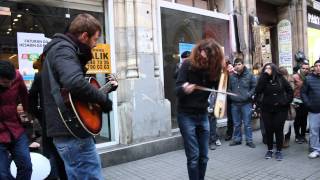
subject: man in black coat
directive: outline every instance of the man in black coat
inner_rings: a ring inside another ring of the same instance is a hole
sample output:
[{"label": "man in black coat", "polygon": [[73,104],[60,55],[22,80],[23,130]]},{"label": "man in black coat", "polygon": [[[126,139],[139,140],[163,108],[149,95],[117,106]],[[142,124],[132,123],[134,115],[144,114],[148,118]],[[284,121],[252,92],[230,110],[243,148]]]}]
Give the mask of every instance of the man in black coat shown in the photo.
[{"label": "man in black coat", "polygon": [[[54,35],[52,41],[46,45],[44,49],[45,59],[41,76],[42,80],[43,97],[45,117],[48,137],[52,137],[55,146],[64,163],[68,179],[103,179],[101,171],[101,162],[96,150],[93,136],[89,135],[81,138],[74,137],[69,129],[65,126],[64,121],[60,116],[60,112],[56,103],[59,95],[54,91],[54,85],[58,86],[70,92],[73,97],[81,101],[85,102],[98,104],[104,112],[108,112],[112,110],[112,102],[105,93],[98,91],[95,87],[91,86],[85,78],[85,66],[92,57],[91,49],[95,47],[102,30],[101,25],[94,17],[88,14],[79,14],[71,23],[66,33]],[[113,85],[115,90],[117,86],[117,82],[112,80]]]}]

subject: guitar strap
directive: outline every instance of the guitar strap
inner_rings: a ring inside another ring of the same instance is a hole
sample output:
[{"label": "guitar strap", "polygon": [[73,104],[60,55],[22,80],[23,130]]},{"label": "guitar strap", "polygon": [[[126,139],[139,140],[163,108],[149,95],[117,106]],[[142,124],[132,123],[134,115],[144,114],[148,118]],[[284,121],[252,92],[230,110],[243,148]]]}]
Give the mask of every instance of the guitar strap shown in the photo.
[{"label": "guitar strap", "polygon": [[63,121],[67,124],[70,122],[72,122],[72,117],[70,116],[71,114],[70,112],[64,103],[63,99],[61,95],[60,88],[60,86],[56,80],[53,73],[51,68],[50,63],[47,59],[45,62],[44,62],[47,67],[48,71],[50,85],[51,87],[51,93],[56,104],[59,109],[60,113],[63,118]]}]

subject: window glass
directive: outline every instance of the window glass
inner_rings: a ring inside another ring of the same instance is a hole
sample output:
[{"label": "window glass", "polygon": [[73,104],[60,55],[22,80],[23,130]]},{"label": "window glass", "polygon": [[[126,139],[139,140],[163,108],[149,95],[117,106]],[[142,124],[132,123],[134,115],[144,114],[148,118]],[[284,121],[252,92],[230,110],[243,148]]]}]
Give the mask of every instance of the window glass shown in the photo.
[{"label": "window glass", "polygon": [[229,55],[230,51],[229,30],[229,21],[215,18],[191,13],[187,12],[170,9],[161,7],[161,17],[162,37],[164,78],[165,96],[171,103],[172,128],[177,128],[176,114],[177,108],[177,101],[176,96],[174,91],[175,87],[175,80],[174,76],[176,67],[180,60],[180,54],[185,50],[189,48],[203,38],[207,38],[211,37],[217,40],[224,48],[225,54]]},{"label": "window glass", "polygon": [[[18,32],[31,33],[38,33],[42,34],[46,37],[51,39],[55,33],[64,33],[70,21],[77,15],[81,13],[89,13],[98,19],[103,26],[101,27],[105,28],[104,23],[104,12],[101,12],[101,8],[96,10],[99,12],[79,10],[79,8],[75,9],[59,7],[48,5],[53,2],[51,1],[47,3],[42,1],[36,1],[32,3],[14,2],[0,2],[0,7],[6,7],[5,9],[10,11],[12,15],[5,15],[6,13],[0,13],[0,60],[9,60],[13,62],[18,69],[24,68],[19,66],[18,58],[17,35]],[[103,119],[103,127],[100,135],[96,136],[96,142],[99,143],[111,141],[111,134],[110,127],[113,122],[114,124],[114,120],[108,113]],[[106,32],[104,28],[98,43],[106,43]],[[75,2],[73,6],[70,2],[68,7],[78,7],[80,5]],[[31,86],[32,80],[27,80],[26,83],[29,88]],[[104,73],[98,76],[104,76]]]}]

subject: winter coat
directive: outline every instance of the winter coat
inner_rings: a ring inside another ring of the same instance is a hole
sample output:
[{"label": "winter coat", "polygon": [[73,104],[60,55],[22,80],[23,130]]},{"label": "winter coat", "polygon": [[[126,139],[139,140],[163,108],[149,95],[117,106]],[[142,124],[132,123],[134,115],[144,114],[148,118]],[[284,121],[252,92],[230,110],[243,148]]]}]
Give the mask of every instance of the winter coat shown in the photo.
[{"label": "winter coat", "polygon": [[318,75],[312,74],[308,76],[307,76],[301,90],[301,95],[303,102],[307,108],[309,112],[316,113],[320,113],[320,76]]},{"label": "winter coat", "polygon": [[255,90],[256,96],[258,98],[262,96],[262,100],[261,105],[262,111],[272,112],[287,111],[288,111],[289,106],[293,99],[293,90],[288,81],[281,75],[276,76],[275,79],[271,79],[273,78],[265,73],[263,73],[260,77]]},{"label": "winter coat", "polygon": [[210,92],[203,91],[199,90],[196,90],[190,94],[186,94],[183,89],[182,85],[187,82],[191,84],[194,84],[210,88],[216,87],[217,83],[214,81],[210,81],[209,78],[209,73],[205,71],[201,70],[195,70],[191,68],[191,63],[188,59],[182,63],[182,64],[179,70],[179,71],[176,83],[176,89],[175,89],[178,99],[178,113],[196,114],[200,114],[207,113],[208,101],[208,99]]},{"label": "winter coat", "polygon": [[253,74],[249,72],[249,71],[245,66],[244,69],[242,73],[240,74],[232,74],[229,79],[229,83],[228,87],[229,91],[238,95],[239,96],[231,96],[229,97],[231,101],[232,104],[242,105],[248,103],[249,103],[252,101],[252,97],[254,93],[256,85],[256,79]]},{"label": "winter coat", "polygon": [[11,87],[3,92],[0,93],[0,143],[8,143],[19,138],[24,132],[25,130],[23,127],[20,119],[17,112],[17,107],[19,103],[22,103],[23,108],[26,110],[28,106],[28,92],[25,84],[21,75],[17,70],[16,72],[16,78],[11,85]]}]

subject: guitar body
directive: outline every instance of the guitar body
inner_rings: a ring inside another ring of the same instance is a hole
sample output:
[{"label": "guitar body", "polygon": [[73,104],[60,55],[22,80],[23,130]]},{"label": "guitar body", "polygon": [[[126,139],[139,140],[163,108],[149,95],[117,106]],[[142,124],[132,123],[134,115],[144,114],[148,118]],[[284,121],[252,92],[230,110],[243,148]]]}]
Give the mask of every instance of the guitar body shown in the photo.
[{"label": "guitar body", "polygon": [[[102,126],[102,113],[101,108],[97,105],[80,101],[75,98],[73,98],[71,94],[68,92],[61,91],[61,94],[64,100],[64,104],[66,105],[67,109],[69,109],[70,117],[69,119],[63,119],[63,121],[71,134],[76,137],[81,138],[85,138],[91,135],[97,135],[100,133]],[[100,88],[100,86],[96,79],[95,79],[91,77],[89,79],[89,83],[94,87],[98,89]],[[64,117],[61,114],[60,109],[59,112],[62,118]]]},{"label": "guitar body", "polygon": [[227,71],[223,71],[221,74],[219,82],[218,91],[220,91],[221,92],[217,92],[216,101],[215,103],[214,114],[216,118],[222,118],[224,117],[226,112],[226,108],[227,94],[223,93],[219,93],[222,92],[226,92],[228,83],[228,75]]}]

